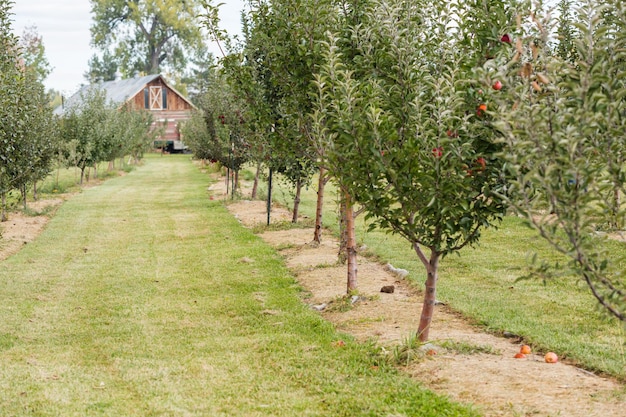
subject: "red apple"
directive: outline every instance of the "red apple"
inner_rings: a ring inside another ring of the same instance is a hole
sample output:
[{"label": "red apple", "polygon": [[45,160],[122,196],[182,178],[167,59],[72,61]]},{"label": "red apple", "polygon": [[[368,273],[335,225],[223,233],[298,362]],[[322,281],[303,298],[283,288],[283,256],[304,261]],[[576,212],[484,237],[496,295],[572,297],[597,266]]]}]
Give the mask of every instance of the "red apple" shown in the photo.
[{"label": "red apple", "polygon": [[511,43],[511,40],[509,35],[508,34],[504,34],[501,38],[501,42],[507,43]]},{"label": "red apple", "polygon": [[476,159],[476,163],[478,166],[478,171],[484,171],[486,167],[486,162],[484,158],[482,157],[480,157]]},{"label": "red apple", "polygon": [[502,89],[502,83],[498,80],[496,80],[492,87],[494,90],[498,91]]},{"label": "red apple", "polygon": [[514,358],[519,359],[527,358],[525,357],[527,356],[523,353],[520,352],[516,354],[515,353]]},{"label": "red apple", "polygon": [[553,352],[547,352],[544,358],[546,363],[557,363],[558,361],[558,356]]},{"label": "red apple", "polygon": [[529,354],[531,353],[531,349],[530,346],[526,345],[522,345],[520,349],[520,353],[525,354]]},{"label": "red apple", "polygon": [[441,147],[434,148],[432,149],[433,155],[437,158],[441,158],[443,154],[443,147],[439,146]]}]

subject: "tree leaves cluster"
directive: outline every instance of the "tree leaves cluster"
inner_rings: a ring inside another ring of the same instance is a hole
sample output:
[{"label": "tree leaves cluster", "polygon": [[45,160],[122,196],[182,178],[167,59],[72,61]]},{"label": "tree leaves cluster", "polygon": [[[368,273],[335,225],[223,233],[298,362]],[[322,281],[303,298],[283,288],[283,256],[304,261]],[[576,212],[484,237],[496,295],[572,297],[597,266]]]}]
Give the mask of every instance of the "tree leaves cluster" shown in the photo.
[{"label": "tree leaves cluster", "polygon": [[124,74],[131,75],[136,71],[152,74],[160,73],[166,67],[171,70],[180,72],[185,68],[189,54],[197,50],[201,44],[201,35],[197,19],[199,13],[198,2],[194,0],[141,0],[137,1],[121,0],[91,0],[94,23],[91,28],[92,44],[103,51],[103,56],[94,56],[90,61],[90,70],[87,75],[92,80],[99,77],[110,78],[112,69],[116,66],[113,75],[118,68]]}]

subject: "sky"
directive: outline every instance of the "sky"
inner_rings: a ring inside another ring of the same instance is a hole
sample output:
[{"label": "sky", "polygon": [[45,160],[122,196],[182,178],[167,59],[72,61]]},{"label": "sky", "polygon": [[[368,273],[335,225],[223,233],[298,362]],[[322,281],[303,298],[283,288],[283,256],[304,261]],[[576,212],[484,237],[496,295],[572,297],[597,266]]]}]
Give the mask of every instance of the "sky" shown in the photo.
[{"label": "sky", "polygon": [[[13,31],[16,35],[21,36],[25,28],[35,25],[37,29],[37,33],[42,36],[46,52],[46,56],[52,67],[52,72],[45,81],[46,88],[52,88],[66,94],[72,94],[79,89],[81,84],[86,82],[83,75],[88,70],[88,60],[96,52],[90,45],[91,8],[89,0],[15,0],[12,9]],[[241,33],[240,24],[240,13],[244,4],[244,0],[220,0],[219,3],[224,3],[220,9],[221,26],[231,34],[237,34]],[[218,56],[216,46],[211,44],[211,49]]]}]

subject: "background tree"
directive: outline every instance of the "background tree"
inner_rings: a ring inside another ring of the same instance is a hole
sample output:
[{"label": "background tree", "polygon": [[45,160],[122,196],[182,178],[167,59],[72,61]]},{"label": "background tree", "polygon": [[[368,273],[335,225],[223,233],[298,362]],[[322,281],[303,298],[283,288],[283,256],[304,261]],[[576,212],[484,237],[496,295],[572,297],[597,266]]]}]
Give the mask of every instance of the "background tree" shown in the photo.
[{"label": "background tree", "polygon": [[94,22],[91,28],[92,44],[104,51],[109,51],[119,62],[121,72],[128,76],[135,71],[142,71],[148,74],[154,74],[162,72],[164,66],[173,71],[182,72],[186,64],[190,51],[197,49],[201,43],[201,35],[196,17],[198,13],[197,1],[191,0],[91,0]]},{"label": "background tree", "polygon": [[52,70],[51,66],[45,55],[45,48],[42,37],[37,32],[37,26],[29,26],[24,29],[19,41],[19,45],[21,57],[23,58],[25,67],[32,71],[35,80],[41,83],[48,77]]},{"label": "background tree", "polygon": [[101,55],[94,54],[88,61],[88,70],[83,74],[85,79],[90,83],[95,83],[99,81],[110,81],[115,80],[117,71],[120,66],[120,59],[112,55],[108,50],[104,50]]}]

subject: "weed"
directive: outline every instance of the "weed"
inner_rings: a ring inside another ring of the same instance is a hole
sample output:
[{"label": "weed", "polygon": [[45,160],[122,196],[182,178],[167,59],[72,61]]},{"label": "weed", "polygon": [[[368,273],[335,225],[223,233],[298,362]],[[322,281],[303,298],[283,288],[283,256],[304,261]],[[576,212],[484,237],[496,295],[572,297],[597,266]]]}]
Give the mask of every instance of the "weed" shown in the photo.
[{"label": "weed", "polygon": [[492,346],[488,345],[477,345],[472,343],[459,341],[445,340],[441,342],[437,342],[438,345],[447,350],[459,354],[468,354],[466,355],[482,353],[496,355],[500,354],[500,351]]}]

